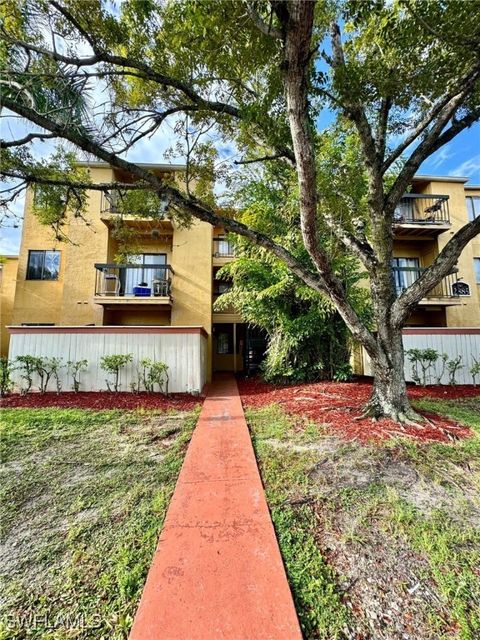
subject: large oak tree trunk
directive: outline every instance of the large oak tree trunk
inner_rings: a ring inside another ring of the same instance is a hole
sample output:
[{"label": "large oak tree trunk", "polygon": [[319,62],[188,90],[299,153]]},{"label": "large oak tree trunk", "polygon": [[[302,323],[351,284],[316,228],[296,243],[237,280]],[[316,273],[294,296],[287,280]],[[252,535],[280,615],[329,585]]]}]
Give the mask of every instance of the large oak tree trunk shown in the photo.
[{"label": "large oak tree trunk", "polygon": [[373,388],[371,397],[365,408],[365,414],[376,418],[387,417],[401,423],[421,420],[420,416],[413,410],[407,395],[407,387],[405,382],[404,363],[404,350],[401,330],[386,325],[378,327],[377,339],[378,353],[371,358],[372,371],[374,378]]},{"label": "large oak tree trunk", "polygon": [[401,328],[392,321],[392,307],[397,297],[391,265],[393,250],[393,239],[389,219],[382,215],[378,215],[377,230],[373,235],[373,241],[380,259],[371,276],[372,301],[376,328],[376,350],[370,354],[371,363],[374,380],[372,395],[365,409],[365,413],[374,417],[387,417],[402,423],[421,420],[420,416],[413,410],[407,395],[407,387],[405,382],[403,341]]}]

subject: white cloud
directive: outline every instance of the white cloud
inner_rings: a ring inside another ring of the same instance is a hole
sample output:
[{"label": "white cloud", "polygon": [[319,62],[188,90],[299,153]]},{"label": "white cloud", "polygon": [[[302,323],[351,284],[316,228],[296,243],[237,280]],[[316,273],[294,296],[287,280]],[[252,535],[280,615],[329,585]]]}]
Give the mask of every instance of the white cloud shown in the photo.
[{"label": "white cloud", "polygon": [[454,151],[448,146],[442,148],[429,159],[429,165],[433,170],[437,170],[441,166],[448,160],[456,155]]},{"label": "white cloud", "polygon": [[20,233],[20,229],[2,229],[2,234],[0,237],[0,255],[16,255],[19,253],[21,232]]},{"label": "white cloud", "polygon": [[477,154],[462,163],[449,171],[449,175],[454,176],[463,176],[468,177],[473,180],[480,180],[480,154]]}]

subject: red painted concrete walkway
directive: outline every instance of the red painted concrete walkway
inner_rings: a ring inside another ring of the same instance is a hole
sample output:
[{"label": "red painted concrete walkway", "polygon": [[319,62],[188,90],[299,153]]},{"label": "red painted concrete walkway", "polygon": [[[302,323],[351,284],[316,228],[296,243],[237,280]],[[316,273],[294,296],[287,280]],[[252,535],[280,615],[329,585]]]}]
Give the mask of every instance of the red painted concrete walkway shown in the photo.
[{"label": "red painted concrete walkway", "polygon": [[130,640],[281,640],[298,640],[302,637],[260,478],[234,377],[221,379],[211,385],[189,447],[166,518],[130,636]]}]

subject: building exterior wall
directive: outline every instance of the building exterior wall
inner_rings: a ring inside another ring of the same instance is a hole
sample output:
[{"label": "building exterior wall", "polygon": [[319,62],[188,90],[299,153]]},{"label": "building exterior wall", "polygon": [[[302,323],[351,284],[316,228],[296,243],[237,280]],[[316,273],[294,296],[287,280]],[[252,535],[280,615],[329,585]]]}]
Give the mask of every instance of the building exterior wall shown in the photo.
[{"label": "building exterior wall", "polygon": [[5,256],[4,261],[0,266],[0,355],[4,356],[8,356],[9,340],[10,336],[6,328],[12,321],[13,305],[17,280],[18,262],[18,256]]},{"label": "building exterior wall", "polygon": [[[152,225],[126,221],[137,229],[136,248],[140,253],[166,253],[166,261],[172,268],[172,304],[167,306],[152,304],[135,305],[135,299],[121,305],[95,304],[95,263],[113,263],[118,252],[118,243],[112,234],[110,217],[102,211],[101,192],[90,191],[85,219],[72,220],[64,231],[70,242],[56,241],[52,230],[40,224],[32,212],[32,191],[26,197],[25,215],[18,266],[18,278],[12,315],[6,324],[111,325],[202,326],[206,332],[206,372],[210,379],[212,366],[211,342],[212,326],[212,248],[213,228],[206,223],[195,221],[188,228],[165,223],[161,234],[152,233]],[[50,281],[26,280],[29,250],[56,250],[61,254],[59,279]],[[126,177],[115,175],[110,167],[93,165],[89,168],[92,182],[108,182]]]},{"label": "building exterior wall", "polygon": [[[169,380],[168,391],[174,393],[179,392],[200,393],[206,381],[204,361],[205,353],[206,332],[200,327],[73,327],[63,327],[19,327],[14,329],[11,337],[10,356],[13,360],[17,355],[26,354],[41,357],[59,357],[65,359],[65,353],[71,361],[88,360],[87,369],[80,374],[81,391],[96,391],[107,390],[106,379],[108,375],[100,366],[101,357],[108,354],[132,353],[132,362],[123,367],[120,373],[120,390],[129,391],[131,382],[137,380],[137,370],[140,360],[146,357],[164,362],[168,367]],[[61,387],[65,391],[71,391],[72,381],[66,369],[62,368],[60,372]],[[21,373],[16,369],[11,376],[18,390],[22,385]],[[34,378],[34,390],[38,389],[39,380]],[[56,385],[52,380],[50,390]]]},{"label": "building exterior wall", "polygon": [[[463,365],[456,373],[456,384],[473,384],[474,380],[470,372],[471,367],[475,364],[474,357],[478,360],[480,352],[480,328],[461,329],[457,328],[406,328],[403,332],[404,349],[423,349],[430,348],[441,354],[446,352],[451,360],[460,356]],[[427,384],[435,384],[440,377],[441,384],[449,384],[449,372],[442,369],[442,362],[440,357],[428,373]],[[363,375],[372,376],[370,359],[367,353],[363,349],[363,358],[362,371]],[[412,363],[405,357],[405,379],[410,382],[415,381]]]},{"label": "building exterior wall", "polygon": [[[125,220],[137,232],[137,249],[143,253],[166,253],[166,262],[173,268],[171,299],[163,304],[153,298],[149,301],[121,300],[114,304],[106,300],[101,304],[95,299],[96,263],[113,263],[118,252],[118,244],[112,233],[112,222],[116,214],[103,213],[101,192],[90,191],[85,220],[75,219],[64,230],[70,242],[56,241],[50,228],[42,226],[31,212],[32,192],[27,193],[24,223],[13,307],[10,318],[6,304],[8,323],[15,325],[27,324],[136,326],[141,325],[168,326],[201,326],[206,332],[205,364],[206,374],[210,379],[212,368],[242,370],[242,354],[214,354],[213,325],[230,324],[235,327],[235,335],[241,335],[242,318],[231,309],[221,312],[213,311],[215,269],[232,260],[232,256],[215,255],[213,238],[222,234],[223,230],[195,220],[189,227],[181,227],[170,221],[151,223],[137,219]],[[421,267],[429,266],[454,232],[468,221],[465,195],[480,195],[480,189],[466,188],[463,181],[424,177],[413,182],[412,192],[449,195],[451,228],[433,238],[395,237],[394,255],[398,257],[419,257]],[[480,256],[480,238],[476,238],[465,249],[458,262],[460,277],[470,285],[471,296],[459,298],[454,304],[420,305],[409,319],[409,325],[443,327],[480,327],[480,286],[475,279],[474,258]],[[59,279],[54,281],[26,280],[28,251],[38,249],[59,251],[61,255]],[[97,182],[126,181],[128,177],[118,174],[105,164],[93,162],[89,167],[92,181]],[[181,183],[181,170],[175,167],[175,179]],[[161,175],[166,175],[167,167],[157,169]],[[2,334],[2,350],[7,343]],[[7,297],[13,295],[10,287]],[[361,362],[358,355],[354,361]]]}]

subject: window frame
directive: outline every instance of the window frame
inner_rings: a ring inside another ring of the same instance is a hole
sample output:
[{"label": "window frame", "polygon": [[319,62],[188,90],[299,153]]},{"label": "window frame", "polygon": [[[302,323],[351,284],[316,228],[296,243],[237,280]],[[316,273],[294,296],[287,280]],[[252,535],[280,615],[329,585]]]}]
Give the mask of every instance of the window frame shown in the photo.
[{"label": "window frame", "polygon": [[478,257],[474,257],[474,270],[476,282],[476,284],[480,286],[480,256]]},{"label": "window frame", "polygon": [[[35,249],[29,249],[28,252],[26,274],[25,279],[30,281],[55,282],[59,280],[60,275],[61,263],[61,252],[57,250]],[[43,277],[45,272],[46,255],[50,253],[58,256],[58,267],[56,277],[52,278],[47,278]],[[43,258],[41,266],[41,277],[35,277],[32,275],[31,258],[33,254],[43,254]]]},{"label": "window frame", "polygon": [[[465,197],[466,201],[467,215],[469,221],[473,221],[475,219],[480,216],[480,195],[470,195]],[[475,203],[477,200],[478,204],[476,206]],[[472,205],[469,207],[469,203]]]}]

